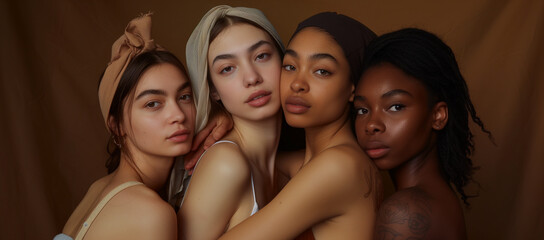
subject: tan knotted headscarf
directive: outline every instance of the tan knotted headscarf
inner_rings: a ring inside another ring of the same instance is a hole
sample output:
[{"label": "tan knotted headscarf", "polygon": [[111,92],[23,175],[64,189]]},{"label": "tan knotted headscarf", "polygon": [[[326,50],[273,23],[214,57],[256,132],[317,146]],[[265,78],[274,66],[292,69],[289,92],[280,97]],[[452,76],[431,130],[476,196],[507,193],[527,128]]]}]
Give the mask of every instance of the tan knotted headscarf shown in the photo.
[{"label": "tan knotted headscarf", "polygon": [[192,33],[186,45],[186,58],[188,70],[194,90],[197,110],[196,121],[196,128],[197,132],[201,130],[206,126],[211,109],[211,101],[209,97],[210,91],[207,80],[208,68],[208,60],[207,62],[209,43],[210,31],[218,20],[226,16],[233,16],[243,18],[255,23],[262,28],[272,36],[280,48],[279,51],[284,52],[284,47],[279,35],[273,26],[263,13],[258,9],[242,7],[232,7],[225,5],[220,5],[209,10],[203,17]]},{"label": "tan knotted headscarf", "polygon": [[165,50],[151,40],[151,13],[147,13],[130,21],[125,29],[125,33],[114,42],[112,49],[111,59],[105,71],[100,83],[98,93],[99,101],[102,114],[107,127],[108,117],[113,98],[120,80],[126,69],[127,65],[131,62],[133,58],[142,53],[154,50]]}]

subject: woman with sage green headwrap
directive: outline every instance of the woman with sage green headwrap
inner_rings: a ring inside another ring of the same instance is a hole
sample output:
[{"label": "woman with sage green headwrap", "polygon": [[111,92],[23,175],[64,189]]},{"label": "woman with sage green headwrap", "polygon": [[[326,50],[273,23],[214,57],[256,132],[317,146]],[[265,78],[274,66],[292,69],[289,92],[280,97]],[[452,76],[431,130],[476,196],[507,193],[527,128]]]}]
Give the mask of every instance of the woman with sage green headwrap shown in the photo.
[{"label": "woman with sage green headwrap", "polygon": [[213,7],[205,14],[189,38],[186,49],[188,68],[195,91],[197,111],[197,131],[203,130],[211,115],[223,111],[232,117],[233,129],[223,138],[207,149],[200,158],[185,192],[178,215],[179,239],[216,239],[267,204],[275,195],[274,183],[276,150],[278,146],[281,122],[279,82],[284,48],[277,32],[261,11],[251,8],[223,6]]},{"label": "woman with sage green headwrap", "polygon": [[68,220],[61,234],[55,236],[54,240],[89,239],[175,239],[177,234],[177,225],[175,211],[157,192],[164,187],[176,157],[190,152],[194,130],[195,109],[191,85],[184,68],[180,61],[171,53],[155,44],[151,36],[151,15],[147,14],[130,21],[123,35],[113,44],[111,59],[101,78],[98,94],[102,114],[107,128],[112,136],[108,145],[110,156],[107,163],[108,175],[95,181]]}]

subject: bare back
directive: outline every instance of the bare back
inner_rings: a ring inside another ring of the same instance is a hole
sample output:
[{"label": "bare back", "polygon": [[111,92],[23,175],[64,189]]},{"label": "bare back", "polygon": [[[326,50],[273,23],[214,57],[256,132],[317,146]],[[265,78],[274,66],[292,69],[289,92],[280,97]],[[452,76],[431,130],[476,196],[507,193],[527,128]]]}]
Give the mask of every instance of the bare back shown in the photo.
[{"label": "bare back", "polygon": [[385,200],[379,211],[377,222],[375,239],[377,240],[397,238],[402,239],[466,239],[466,231],[462,213],[463,211],[455,194],[450,188],[435,189],[422,186],[416,186],[398,191]]}]

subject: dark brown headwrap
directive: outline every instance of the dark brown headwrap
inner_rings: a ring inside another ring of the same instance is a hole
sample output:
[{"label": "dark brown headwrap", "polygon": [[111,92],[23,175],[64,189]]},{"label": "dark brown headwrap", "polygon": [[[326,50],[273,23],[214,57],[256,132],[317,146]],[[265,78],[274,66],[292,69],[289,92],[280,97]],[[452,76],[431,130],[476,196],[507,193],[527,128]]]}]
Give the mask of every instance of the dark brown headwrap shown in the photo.
[{"label": "dark brown headwrap", "polygon": [[315,27],[323,30],[332,36],[339,45],[342,48],[350,66],[350,78],[355,85],[361,76],[362,65],[365,48],[366,48],[372,39],[376,38],[376,34],[374,32],[358,21],[347,16],[333,12],[323,12],[312,16],[300,23],[291,38],[292,39],[298,32],[307,27]]}]

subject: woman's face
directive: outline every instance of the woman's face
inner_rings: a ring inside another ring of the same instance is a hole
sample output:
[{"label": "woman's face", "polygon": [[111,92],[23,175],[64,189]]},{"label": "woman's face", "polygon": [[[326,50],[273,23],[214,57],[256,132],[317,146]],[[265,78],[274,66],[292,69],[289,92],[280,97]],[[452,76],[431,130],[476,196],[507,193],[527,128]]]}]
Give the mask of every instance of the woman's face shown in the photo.
[{"label": "woman's face", "polygon": [[151,67],[143,73],[137,85],[133,94],[129,95],[127,102],[132,103],[126,105],[124,113],[126,119],[123,125],[124,132],[127,144],[132,153],[139,152],[150,156],[173,157],[188,153],[191,147],[194,130],[196,112],[190,82],[186,76],[175,66],[171,64],[163,63]]},{"label": "woman's face", "polygon": [[357,113],[355,125],[359,144],[380,169],[385,170],[393,169],[410,160],[425,157],[426,150],[433,146],[433,118],[442,116],[436,115],[435,109],[440,114],[443,109],[430,108],[428,91],[420,81],[406,74],[401,70],[391,64],[385,63],[370,68],[363,75],[355,92],[354,105]]},{"label": "woman's face", "polygon": [[281,101],[287,122],[292,126],[302,128],[307,128],[321,126],[332,122],[347,114],[349,103],[353,96],[353,84],[349,81],[350,73],[349,65],[342,49],[329,34],[316,28],[309,27],[300,31],[290,42],[285,54],[281,76]]},{"label": "woman's face", "polygon": [[281,57],[271,37],[264,31],[249,24],[240,23],[229,26],[225,29],[210,43],[208,53],[208,63],[210,76],[216,92],[212,92],[212,97],[221,101],[226,110],[231,113],[234,118],[240,118],[253,121],[260,120],[276,116],[279,112],[280,103],[279,94],[279,84],[281,61]]}]

